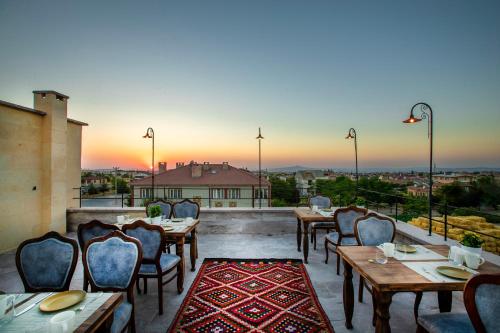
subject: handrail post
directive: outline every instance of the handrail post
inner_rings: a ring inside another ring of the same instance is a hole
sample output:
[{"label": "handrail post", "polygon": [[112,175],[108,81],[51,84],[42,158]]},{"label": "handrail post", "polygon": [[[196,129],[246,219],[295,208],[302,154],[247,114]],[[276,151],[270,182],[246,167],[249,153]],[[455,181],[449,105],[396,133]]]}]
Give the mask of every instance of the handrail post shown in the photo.
[{"label": "handrail post", "polygon": [[82,188],[80,185],[79,190],[79,208],[83,207],[82,206]]},{"label": "handrail post", "polygon": [[124,194],[122,191],[121,196],[121,206],[123,209],[124,205]]},{"label": "handrail post", "polygon": [[398,220],[398,202],[396,199],[395,208],[395,217],[397,223]]},{"label": "handrail post", "polygon": [[444,205],[445,210],[444,215],[444,240],[447,241],[447,237],[448,221],[447,222],[448,212],[447,201],[445,201],[445,207]]}]

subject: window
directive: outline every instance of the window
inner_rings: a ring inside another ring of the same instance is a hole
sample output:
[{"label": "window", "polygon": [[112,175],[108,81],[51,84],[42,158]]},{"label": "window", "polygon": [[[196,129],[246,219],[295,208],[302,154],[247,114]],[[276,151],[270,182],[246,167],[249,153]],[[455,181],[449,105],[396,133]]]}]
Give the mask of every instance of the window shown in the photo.
[{"label": "window", "polygon": [[182,199],[182,189],[180,188],[170,188],[168,189],[167,190],[167,198],[170,199]]},{"label": "window", "polygon": [[152,198],[153,196],[153,192],[151,188],[141,188],[141,198]]},{"label": "window", "polygon": [[227,189],[227,199],[240,199],[240,189],[238,188],[229,188],[231,189]]},{"label": "window", "polygon": [[216,199],[224,199],[224,189],[220,188],[212,188],[211,191],[211,198]]},{"label": "window", "polygon": [[[269,198],[268,197],[268,189],[266,188],[262,188],[261,190],[261,194],[260,198],[265,199]],[[255,195],[254,195],[256,199],[259,199],[259,189],[257,189],[259,188],[255,189]]]}]

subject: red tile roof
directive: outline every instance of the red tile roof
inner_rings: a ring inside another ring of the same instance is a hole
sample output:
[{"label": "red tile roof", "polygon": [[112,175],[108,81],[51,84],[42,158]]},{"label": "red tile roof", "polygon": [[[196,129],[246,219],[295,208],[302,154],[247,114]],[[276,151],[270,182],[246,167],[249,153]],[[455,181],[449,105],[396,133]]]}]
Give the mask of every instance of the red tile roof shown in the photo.
[{"label": "red tile roof", "polygon": [[[259,185],[259,181],[258,177],[249,171],[228,165],[224,168],[223,164],[211,164],[207,165],[199,164],[191,164],[169,170],[155,175],[155,186],[178,186],[182,185],[219,186],[246,186]],[[151,176],[145,178],[131,182],[131,186],[151,185]],[[192,177],[192,166],[196,166],[202,169],[200,177]],[[262,178],[262,186],[268,186],[271,184],[264,178]]]}]

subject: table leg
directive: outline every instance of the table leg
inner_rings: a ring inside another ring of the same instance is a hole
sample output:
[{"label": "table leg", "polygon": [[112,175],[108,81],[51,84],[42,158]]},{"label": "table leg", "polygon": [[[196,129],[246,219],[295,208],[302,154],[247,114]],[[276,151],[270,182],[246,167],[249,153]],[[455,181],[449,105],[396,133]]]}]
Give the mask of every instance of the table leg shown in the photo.
[{"label": "table leg", "polygon": [[309,241],[309,231],[308,224],[304,222],[303,223],[302,229],[303,241],[303,249],[304,261],[306,265],[308,263],[308,259]]},{"label": "table leg", "polygon": [[440,312],[450,312],[452,307],[452,291],[438,291],[438,301]]},{"label": "table leg", "polygon": [[380,292],[374,288],[373,288],[372,292],[374,293],[376,301],[376,306],[377,310],[376,311],[377,317],[375,333],[391,333],[390,323],[389,325],[390,315],[389,309],[392,301],[392,297],[393,293],[391,292]]},{"label": "table leg", "polygon": [[184,237],[179,237],[176,241],[176,253],[181,259],[179,264],[177,268],[178,279],[177,280],[177,287],[178,293],[182,293],[183,291],[183,287],[185,272],[185,266],[184,249],[184,245],[185,241]]},{"label": "table leg", "polygon": [[191,231],[190,256],[191,266],[191,271],[195,271],[196,264],[197,250],[197,237],[196,228]]},{"label": "table leg", "polygon": [[347,261],[343,260],[344,268],[344,273],[343,296],[343,303],[346,322],[345,320],[345,324],[346,328],[351,329],[353,328],[352,321],[354,305],[354,291],[352,279],[353,277],[352,271],[352,267]]},{"label": "table leg", "polygon": [[297,251],[300,252],[301,250],[301,221],[298,217],[297,219]]}]

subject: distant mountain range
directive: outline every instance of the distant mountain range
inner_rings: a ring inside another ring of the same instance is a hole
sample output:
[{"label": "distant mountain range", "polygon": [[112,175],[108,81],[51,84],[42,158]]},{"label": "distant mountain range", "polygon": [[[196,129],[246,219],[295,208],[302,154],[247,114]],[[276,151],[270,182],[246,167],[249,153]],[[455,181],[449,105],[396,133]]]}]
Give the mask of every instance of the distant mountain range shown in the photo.
[{"label": "distant mountain range", "polygon": [[[334,167],[328,168],[318,168],[302,166],[298,165],[288,166],[265,169],[269,172],[278,173],[292,173],[300,171],[315,170],[332,170],[338,172],[353,172],[355,168],[338,168]],[[360,168],[359,173],[384,172],[409,172],[413,171],[418,172],[424,172],[428,171],[428,167],[420,166],[414,167],[388,167]],[[437,167],[434,172],[438,173],[445,172],[500,172],[500,167],[445,167],[441,168]]]}]

